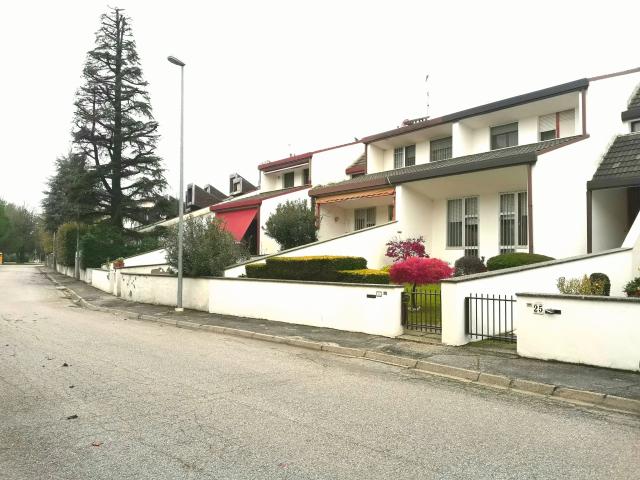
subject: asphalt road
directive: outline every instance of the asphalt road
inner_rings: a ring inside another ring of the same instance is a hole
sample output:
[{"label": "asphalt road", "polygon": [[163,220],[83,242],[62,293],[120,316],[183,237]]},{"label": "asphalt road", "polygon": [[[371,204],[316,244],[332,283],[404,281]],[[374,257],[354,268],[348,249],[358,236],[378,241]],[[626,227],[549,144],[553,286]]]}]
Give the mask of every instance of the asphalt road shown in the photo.
[{"label": "asphalt road", "polygon": [[637,479],[640,468],[640,418],[615,413],[584,409],[541,398],[493,390],[421,375],[392,366],[281,345],[121,318],[76,307],[32,267],[0,266],[0,479],[334,479],[426,479],[459,478],[486,479]]}]

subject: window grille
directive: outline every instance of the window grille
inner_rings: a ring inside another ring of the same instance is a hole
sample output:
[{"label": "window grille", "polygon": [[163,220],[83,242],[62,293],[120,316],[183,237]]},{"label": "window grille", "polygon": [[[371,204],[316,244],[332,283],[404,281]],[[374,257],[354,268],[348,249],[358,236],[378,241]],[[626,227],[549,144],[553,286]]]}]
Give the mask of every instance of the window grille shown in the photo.
[{"label": "window grille", "polygon": [[372,207],[364,209],[356,209],[354,213],[354,217],[355,221],[354,226],[354,230],[358,230],[369,227],[375,226],[376,218],[376,207]]},{"label": "window grille", "polygon": [[500,253],[507,253],[514,252],[517,247],[522,247],[528,245],[528,211],[527,192],[520,192],[516,193],[500,194],[500,220],[499,218]]},{"label": "window grille", "polygon": [[430,161],[432,162],[444,160],[448,159],[452,157],[452,137],[440,139],[438,140],[434,140],[430,142]]}]

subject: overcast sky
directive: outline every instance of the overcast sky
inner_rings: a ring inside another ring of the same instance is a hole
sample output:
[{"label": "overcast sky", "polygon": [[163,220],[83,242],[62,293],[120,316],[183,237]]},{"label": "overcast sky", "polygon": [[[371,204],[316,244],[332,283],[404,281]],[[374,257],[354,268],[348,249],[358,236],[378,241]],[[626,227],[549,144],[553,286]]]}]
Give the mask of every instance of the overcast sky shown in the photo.
[{"label": "overcast sky", "polygon": [[[236,172],[257,183],[257,163],[346,142],[397,126],[405,119],[425,115],[427,73],[432,117],[572,80],[640,66],[640,1],[575,2],[563,1],[384,1],[195,1],[121,0],[110,5],[124,8],[132,20],[134,34],[161,136],[158,151],[163,158],[173,194],[178,185],[179,93],[179,68],[165,61],[168,54],[186,61],[185,182],[209,183],[226,192],[230,173]],[[0,89],[0,198],[38,208],[47,177],[53,173],[53,160],[69,150],[74,93],[80,84],[86,52],[92,49],[100,15],[107,10],[107,2],[95,0],[2,2]]]}]

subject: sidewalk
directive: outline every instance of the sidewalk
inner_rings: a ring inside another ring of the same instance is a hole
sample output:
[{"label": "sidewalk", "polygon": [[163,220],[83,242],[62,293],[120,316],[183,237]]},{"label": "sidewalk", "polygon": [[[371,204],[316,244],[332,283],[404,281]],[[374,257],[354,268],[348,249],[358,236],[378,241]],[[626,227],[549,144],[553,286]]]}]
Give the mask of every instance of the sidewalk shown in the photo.
[{"label": "sidewalk", "polygon": [[416,342],[400,338],[391,338],[249,318],[226,316],[188,310],[178,314],[170,307],[130,302],[98,290],[84,283],[46,269],[40,268],[50,279],[73,292],[85,306],[150,320],[154,320],[190,328],[197,328],[285,343],[385,362],[467,381],[472,381],[499,388],[510,388],[531,393],[549,395],[576,403],[584,403],[631,412],[640,413],[640,373],[523,358],[516,355],[515,351],[487,349],[472,346],[454,347]]}]

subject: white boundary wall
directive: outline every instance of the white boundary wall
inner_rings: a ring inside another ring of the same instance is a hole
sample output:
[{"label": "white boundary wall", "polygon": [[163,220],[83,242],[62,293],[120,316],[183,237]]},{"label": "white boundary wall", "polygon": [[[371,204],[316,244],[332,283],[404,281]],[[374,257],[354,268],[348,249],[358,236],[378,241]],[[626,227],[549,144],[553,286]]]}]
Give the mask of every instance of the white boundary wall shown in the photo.
[{"label": "white boundary wall", "polygon": [[[470,339],[464,330],[464,298],[472,294],[482,294],[515,296],[519,291],[536,291],[553,294],[558,293],[557,282],[558,277],[575,278],[597,272],[606,274],[611,280],[611,296],[621,296],[625,284],[636,275],[632,270],[634,249],[626,248],[601,253],[545,262],[528,266],[478,274],[443,281],[441,286],[442,324],[442,342],[449,345],[461,345],[469,343]],[[513,321],[514,328],[518,330],[517,308]],[[492,322],[491,316],[484,316],[485,322]]]},{"label": "white boundary wall", "polygon": [[241,316],[305,325],[393,337],[403,334],[401,322],[401,300],[402,286],[344,284],[264,280],[258,279],[210,279],[209,311],[212,313]]},{"label": "white boundary wall", "polygon": [[[583,297],[523,293],[518,295],[517,309],[519,320],[517,350],[519,355],[534,358],[592,365],[611,368],[640,371],[640,299],[622,298]],[[559,309],[561,314],[533,314],[533,304],[541,304],[544,309]]]},{"label": "white boundary wall", "polygon": [[167,265],[166,255],[167,253],[165,249],[158,249],[130,257],[124,258],[124,266],[129,267],[148,266]]},{"label": "white boundary wall", "polygon": [[92,269],[91,281],[91,285],[96,288],[105,292],[109,293],[113,293],[114,284],[115,278],[115,271],[104,270],[100,269]]},{"label": "white boundary wall", "polygon": [[[378,269],[391,263],[390,259],[385,256],[387,242],[397,235],[398,223],[395,221],[349,233],[329,240],[316,242],[284,251],[272,256],[294,257],[303,256],[330,255],[344,256],[342,255],[364,257],[367,261],[367,267],[371,269]],[[245,264],[264,262],[266,256],[257,260],[226,269],[224,273],[224,277],[238,277],[246,274]]]},{"label": "white boundary wall", "polygon": [[[177,277],[173,276],[127,273],[121,271],[117,274],[120,278],[120,295],[123,299],[135,302],[145,303],[175,307],[177,303]],[[209,311],[209,278],[183,278],[183,308],[204,311]]]}]

